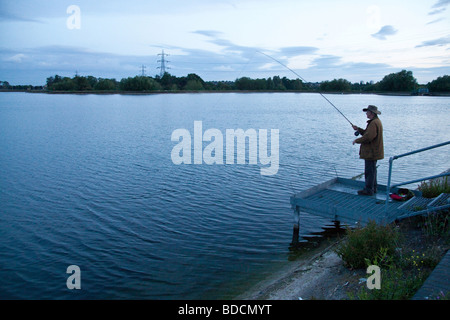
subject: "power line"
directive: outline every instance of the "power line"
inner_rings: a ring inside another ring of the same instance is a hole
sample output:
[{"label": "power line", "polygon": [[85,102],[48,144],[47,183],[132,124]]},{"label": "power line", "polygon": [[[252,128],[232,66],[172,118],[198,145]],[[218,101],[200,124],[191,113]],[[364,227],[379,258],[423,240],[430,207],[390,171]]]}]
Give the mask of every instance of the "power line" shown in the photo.
[{"label": "power line", "polygon": [[161,76],[162,78],[166,71],[166,69],[170,69],[170,67],[167,67],[166,64],[167,62],[171,62],[165,59],[165,56],[169,56],[169,54],[165,54],[163,49],[161,54],[158,54],[158,56],[161,56],[161,59],[156,62],[159,62],[160,64],[160,66],[156,68],[160,69],[160,78]]},{"label": "power line", "polygon": [[147,66],[143,65],[141,67],[141,76],[145,76],[145,71],[146,67]]}]

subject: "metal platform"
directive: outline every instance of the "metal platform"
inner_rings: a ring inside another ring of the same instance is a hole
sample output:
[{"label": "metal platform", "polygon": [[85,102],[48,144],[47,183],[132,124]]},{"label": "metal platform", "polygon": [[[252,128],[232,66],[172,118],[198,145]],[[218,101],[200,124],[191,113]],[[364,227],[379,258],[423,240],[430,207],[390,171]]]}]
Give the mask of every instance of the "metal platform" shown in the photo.
[{"label": "metal platform", "polygon": [[357,191],[365,188],[365,182],[337,177],[304,191],[291,196],[290,201],[294,214],[294,241],[298,235],[300,214],[300,210],[348,225],[359,224],[363,226],[371,221],[381,224],[388,224],[394,221],[418,215],[423,215],[445,209],[450,208],[450,197],[449,193],[443,193],[434,198],[424,198],[418,190],[410,190],[415,195],[407,201],[395,201],[390,198],[390,194],[398,192],[399,187],[423,181],[442,181],[450,176],[450,170],[440,174],[395,184],[391,184],[393,161],[407,156],[450,145],[450,140],[442,143],[391,157],[389,161],[389,173],[387,186],[377,185],[377,193],[372,196],[364,196],[358,195]]},{"label": "metal platform", "polygon": [[[294,218],[299,225],[297,217],[300,211],[304,211],[316,215],[335,221],[350,225],[360,224],[365,226],[370,220],[382,224],[390,223],[396,220],[399,216],[408,215],[413,211],[404,206],[407,202],[389,200],[386,207],[386,186],[378,185],[378,192],[372,196],[362,196],[357,194],[357,191],[364,188],[364,182],[337,177],[319,185],[291,196],[290,203],[295,212]],[[414,191],[415,197],[421,198],[421,193]]]}]

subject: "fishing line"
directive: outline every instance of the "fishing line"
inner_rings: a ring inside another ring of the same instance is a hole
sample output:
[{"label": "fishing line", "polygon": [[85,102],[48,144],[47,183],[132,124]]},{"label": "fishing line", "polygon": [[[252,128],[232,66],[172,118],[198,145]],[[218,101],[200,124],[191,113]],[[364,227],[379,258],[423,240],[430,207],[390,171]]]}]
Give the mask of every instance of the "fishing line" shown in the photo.
[{"label": "fishing line", "polygon": [[[278,60],[267,54],[263,52],[259,51],[256,52],[258,52],[273,60],[286,68],[293,73],[303,81],[306,82],[308,82],[296,72]],[[320,92],[318,93],[332,106],[351,124],[353,126],[352,122],[336,107],[333,103]],[[358,136],[360,132],[356,131],[355,131],[355,136]]]}]

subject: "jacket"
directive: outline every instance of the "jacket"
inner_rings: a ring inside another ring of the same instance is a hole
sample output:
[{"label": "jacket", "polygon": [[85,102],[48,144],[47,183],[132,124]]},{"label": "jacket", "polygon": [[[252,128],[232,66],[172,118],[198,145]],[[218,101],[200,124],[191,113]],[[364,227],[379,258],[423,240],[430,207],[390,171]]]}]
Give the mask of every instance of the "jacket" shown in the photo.
[{"label": "jacket", "polygon": [[381,121],[377,116],[374,119],[367,121],[367,125],[366,129],[358,128],[358,130],[362,136],[354,141],[356,143],[361,144],[359,154],[361,159],[370,160],[380,160],[384,158],[383,132],[383,129]]}]

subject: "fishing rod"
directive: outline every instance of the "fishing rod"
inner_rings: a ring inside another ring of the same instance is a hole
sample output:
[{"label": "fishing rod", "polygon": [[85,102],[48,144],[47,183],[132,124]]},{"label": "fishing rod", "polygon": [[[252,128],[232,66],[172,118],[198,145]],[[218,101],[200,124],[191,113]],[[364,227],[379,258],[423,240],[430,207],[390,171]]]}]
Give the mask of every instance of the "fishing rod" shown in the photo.
[{"label": "fishing rod", "polygon": [[[308,82],[296,72],[278,60],[267,54],[263,52],[259,51],[258,52],[273,60],[286,68],[293,73],[303,81],[306,82]],[[350,120],[336,107],[333,103],[320,92],[318,93],[332,106],[349,122],[352,127],[354,126]],[[358,130],[354,132],[355,136],[358,136],[359,134]]]}]

